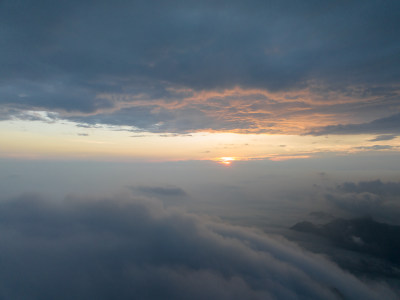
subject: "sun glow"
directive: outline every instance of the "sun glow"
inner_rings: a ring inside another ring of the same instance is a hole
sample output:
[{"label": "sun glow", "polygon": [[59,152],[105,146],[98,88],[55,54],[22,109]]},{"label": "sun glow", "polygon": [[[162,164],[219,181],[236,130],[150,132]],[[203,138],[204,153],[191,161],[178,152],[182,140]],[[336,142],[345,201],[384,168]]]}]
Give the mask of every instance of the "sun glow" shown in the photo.
[{"label": "sun glow", "polygon": [[221,157],[218,159],[218,163],[219,163],[223,165],[230,166],[235,159],[234,157]]}]

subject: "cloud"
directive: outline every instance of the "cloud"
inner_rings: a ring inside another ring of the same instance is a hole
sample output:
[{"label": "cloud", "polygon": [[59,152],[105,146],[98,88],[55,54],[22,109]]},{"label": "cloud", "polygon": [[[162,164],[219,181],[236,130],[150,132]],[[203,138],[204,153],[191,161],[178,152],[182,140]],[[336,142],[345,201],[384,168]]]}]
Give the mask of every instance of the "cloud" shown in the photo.
[{"label": "cloud", "polygon": [[397,136],[398,135],[391,134],[385,134],[387,135],[382,135],[376,136],[374,139],[368,140],[372,142],[378,141],[381,141],[392,140],[396,138]]},{"label": "cloud", "polygon": [[11,109],[3,108],[5,109],[0,109],[0,120],[7,120],[14,119],[26,121],[39,121],[44,122],[49,124],[57,122],[59,119],[59,114],[46,111],[23,111],[15,109]]},{"label": "cloud", "polygon": [[393,150],[397,149],[397,147],[388,145],[373,145],[371,146],[362,146],[356,147],[353,149],[368,150]]},{"label": "cloud", "polygon": [[184,190],[178,187],[174,186],[144,186],[134,186],[129,188],[133,191],[141,193],[146,195],[153,196],[163,196],[174,197],[178,196],[178,197],[182,196],[186,196],[187,194]]},{"label": "cloud", "polygon": [[[303,113],[303,122],[319,115],[319,125],[332,124],[325,120],[340,111],[343,118],[353,110],[363,122],[370,115],[387,115],[388,107],[397,107],[399,75],[398,37],[399,20],[397,14],[399,3],[392,1],[382,4],[376,1],[351,1],[328,3],[288,1],[283,2],[241,1],[188,1],[150,2],[137,1],[94,4],[90,1],[46,1],[39,4],[26,0],[16,2],[7,0],[0,3],[0,38],[3,42],[1,64],[0,105],[14,109],[29,110],[57,111],[64,117],[79,117],[82,123],[123,124],[157,132],[182,132],[208,129],[226,131],[243,130],[274,133],[287,132],[304,132],[314,126],[300,126],[287,121],[292,114]],[[179,95],[170,91],[215,92],[235,89],[236,86],[244,90],[260,90],[271,93],[293,93],[278,103],[253,95],[247,95],[239,108],[234,105],[218,110],[218,98],[201,105],[192,106],[184,101],[188,95]],[[167,103],[183,101],[188,105],[175,111],[153,102],[161,99]],[[311,105],[304,94],[311,91],[319,97],[319,105]],[[342,99],[354,98],[358,104],[343,105]],[[277,125],[292,124],[293,128],[279,129]],[[343,119],[335,118],[335,125]],[[137,105],[138,100],[146,104]],[[164,123],[160,128],[154,125]]]},{"label": "cloud", "polygon": [[348,120],[348,114],[352,113],[357,114],[360,119],[370,115],[384,112],[393,101],[393,97],[386,98],[381,95],[362,95],[358,93],[346,91],[323,92],[315,88],[310,88],[294,91],[282,91],[270,92],[264,89],[244,89],[240,87],[235,87],[231,89],[200,91],[189,89],[167,89],[165,98],[154,98],[150,95],[143,94],[138,98],[128,94],[104,94],[100,96],[114,103],[118,103],[119,107],[111,110],[105,110],[89,115],[74,115],[66,116],[69,120],[91,126],[98,124],[107,124],[115,126],[131,126],[153,132],[161,132],[184,133],[199,131],[225,131],[242,133],[299,134],[309,133],[310,128],[320,128],[324,124],[328,125],[341,120]]},{"label": "cloud", "polygon": [[315,135],[340,134],[390,134],[397,135],[400,131],[400,113],[399,113],[383,118],[374,120],[370,122],[357,124],[337,125],[332,125],[320,128],[314,131],[308,133],[310,134]]},{"label": "cloud", "polygon": [[4,299],[22,298],[27,299],[108,299],[112,298],[125,299],[185,299],[189,298],[202,299],[386,299],[396,298],[394,294],[382,284],[366,284],[341,270],[321,257],[303,251],[290,242],[269,237],[262,233],[246,228],[237,227],[178,211],[164,209],[159,202],[120,196],[108,199],[82,199],[71,196],[60,202],[43,199],[40,195],[26,194],[18,198],[0,202],[0,256],[2,261],[0,295]]},{"label": "cloud", "polygon": [[361,181],[357,183],[351,182],[346,182],[342,184],[337,186],[338,190],[349,193],[361,193],[366,192],[384,196],[386,195],[391,196],[400,196],[400,182],[383,182],[379,180],[367,181]]},{"label": "cloud", "polygon": [[326,199],[332,204],[338,208],[350,213],[354,216],[363,216],[368,215],[382,221],[389,222],[397,224],[400,216],[400,203],[399,199],[400,191],[400,183],[396,182],[383,182],[380,180],[375,180],[371,181],[361,181],[357,183],[353,182],[345,182],[337,186],[335,191],[326,194]]}]

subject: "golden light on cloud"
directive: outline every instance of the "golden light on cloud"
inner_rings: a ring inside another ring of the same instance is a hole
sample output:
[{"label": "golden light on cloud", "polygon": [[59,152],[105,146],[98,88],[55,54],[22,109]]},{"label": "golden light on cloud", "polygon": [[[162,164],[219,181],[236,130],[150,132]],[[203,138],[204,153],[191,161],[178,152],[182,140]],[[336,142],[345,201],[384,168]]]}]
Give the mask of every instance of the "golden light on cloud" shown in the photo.
[{"label": "golden light on cloud", "polygon": [[[173,101],[169,98],[153,98],[149,100],[145,94],[136,95],[124,94],[99,94],[98,98],[113,102],[113,107],[105,109],[104,113],[116,113],[121,109],[137,107],[151,107],[152,114],[157,115],[161,110],[174,111],[174,115],[179,116],[178,111],[197,111],[193,118],[201,115],[209,121],[202,123],[200,119],[195,119],[199,122],[192,128],[182,128],[179,121],[169,120],[168,125],[168,130],[175,131],[190,130],[194,132],[209,132],[220,133],[222,127],[224,132],[247,134],[256,134],[265,133],[274,134],[297,135],[312,131],[316,128],[343,123],[354,122],[348,115],[335,113],[328,108],[332,105],[358,103],[362,104],[376,101],[375,97],[351,97],[341,92],[332,92],[322,95],[315,92],[318,86],[312,86],[309,88],[292,91],[276,92],[260,89],[246,89],[238,87],[222,90],[212,90],[196,91],[191,89],[171,88],[166,89],[178,100]],[[186,117],[185,112],[181,115]]]}]

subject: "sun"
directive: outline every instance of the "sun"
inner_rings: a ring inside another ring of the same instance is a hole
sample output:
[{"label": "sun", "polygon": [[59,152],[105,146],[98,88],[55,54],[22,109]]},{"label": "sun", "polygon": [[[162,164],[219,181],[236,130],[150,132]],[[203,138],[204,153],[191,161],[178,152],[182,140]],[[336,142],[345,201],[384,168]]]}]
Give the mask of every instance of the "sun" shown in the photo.
[{"label": "sun", "polygon": [[235,159],[234,157],[222,157],[218,158],[218,163],[219,163],[226,166],[230,166]]}]

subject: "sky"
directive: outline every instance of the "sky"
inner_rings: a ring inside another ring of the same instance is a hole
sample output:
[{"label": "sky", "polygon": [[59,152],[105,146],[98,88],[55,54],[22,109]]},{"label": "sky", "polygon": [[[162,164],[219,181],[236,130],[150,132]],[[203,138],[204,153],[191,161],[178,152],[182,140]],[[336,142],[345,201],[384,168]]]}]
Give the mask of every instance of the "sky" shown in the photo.
[{"label": "sky", "polygon": [[[290,238],[289,228],[316,211],[342,218],[369,217],[395,227],[400,225],[400,41],[399,1],[256,1],[179,1],[1,0],[0,5],[0,236],[0,299],[137,298],[148,299],[340,299],[396,299],[399,295],[400,273],[389,278],[356,273],[355,268],[348,270],[317,247],[318,241],[307,237],[308,248]],[[382,258],[378,266],[389,263],[395,269],[400,267]],[[361,259],[356,252],[348,252],[348,258]]]},{"label": "sky", "polygon": [[[1,29],[2,51],[1,62],[0,111],[3,157],[86,157],[96,155],[106,158],[161,160],[214,159],[221,156],[236,156],[240,159],[267,158],[273,156],[305,156],[323,152],[359,152],[371,150],[397,151],[399,128],[399,41],[397,37],[398,22],[396,1],[334,1],[330,3],[287,1],[175,1],[147,3],[143,1],[92,2],[88,1],[44,1],[39,4],[32,1],[1,1]],[[166,151],[154,151],[160,143]]]}]

